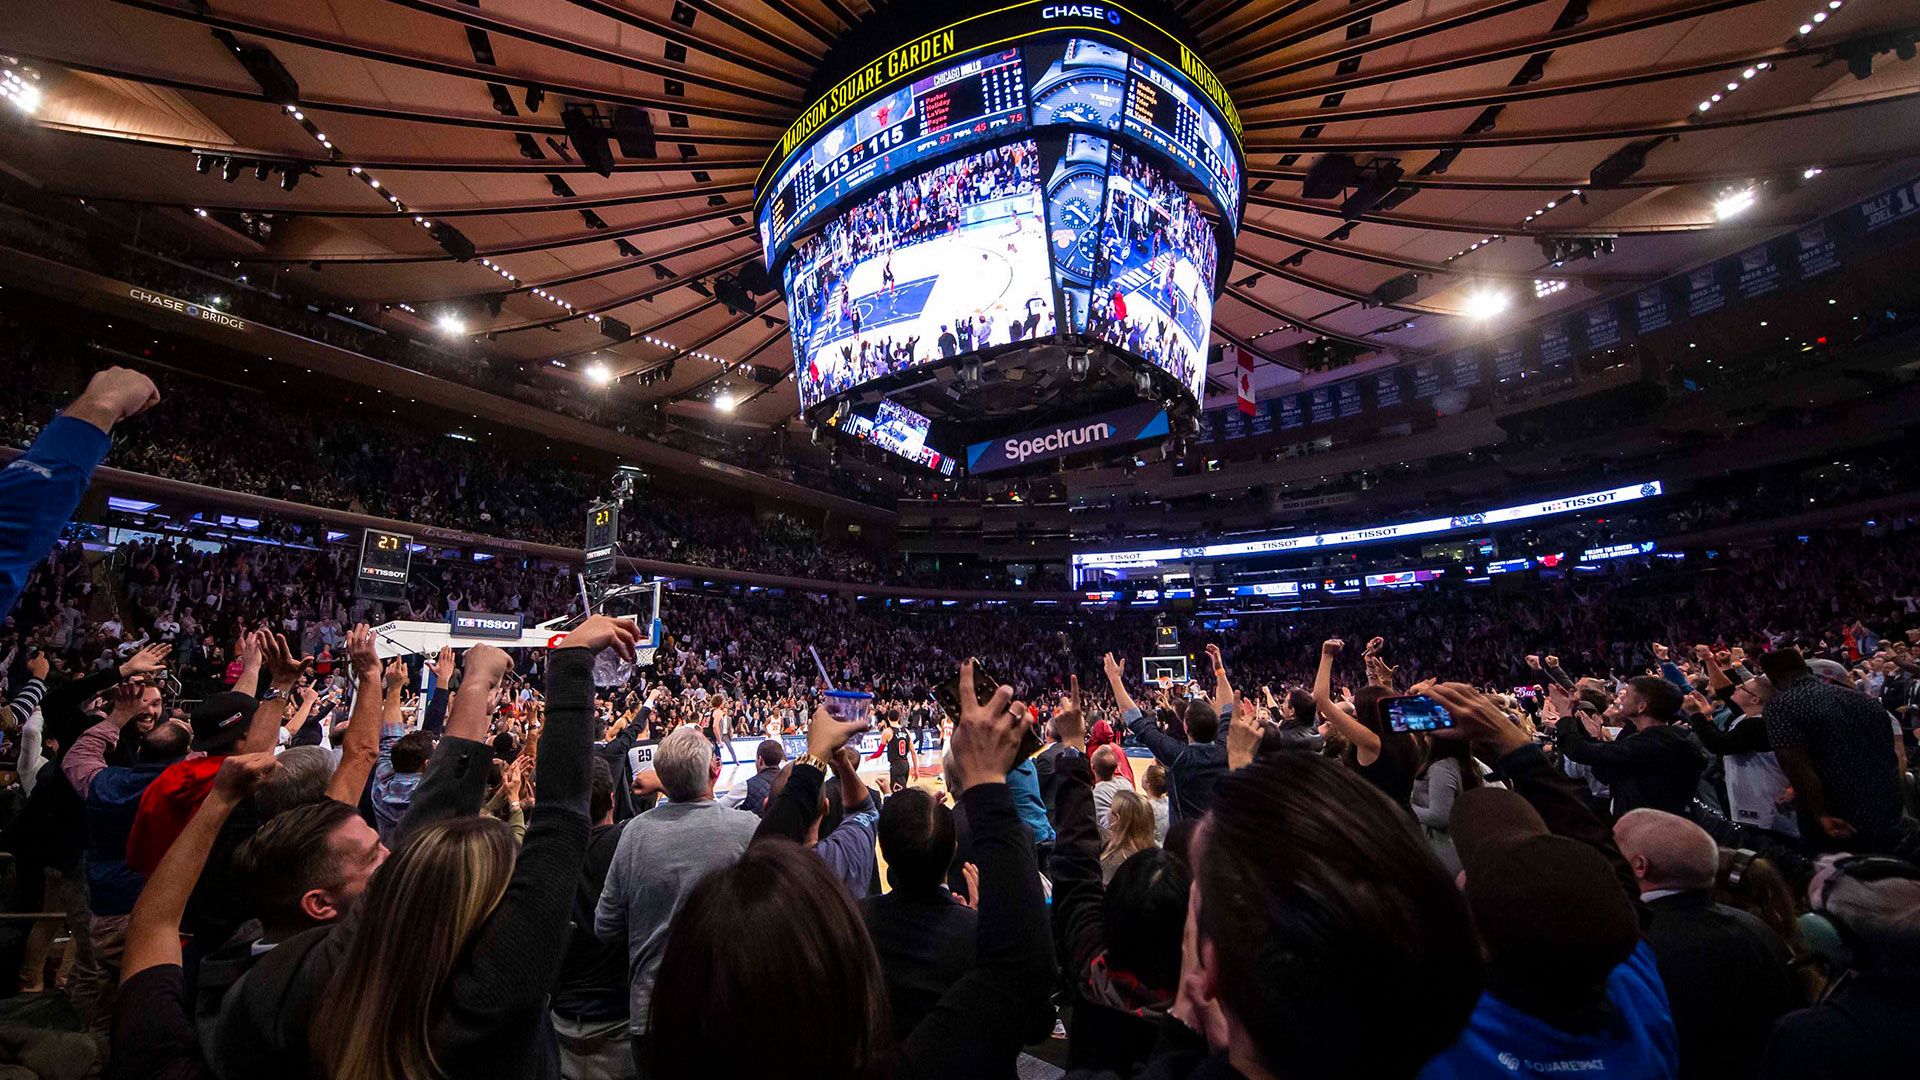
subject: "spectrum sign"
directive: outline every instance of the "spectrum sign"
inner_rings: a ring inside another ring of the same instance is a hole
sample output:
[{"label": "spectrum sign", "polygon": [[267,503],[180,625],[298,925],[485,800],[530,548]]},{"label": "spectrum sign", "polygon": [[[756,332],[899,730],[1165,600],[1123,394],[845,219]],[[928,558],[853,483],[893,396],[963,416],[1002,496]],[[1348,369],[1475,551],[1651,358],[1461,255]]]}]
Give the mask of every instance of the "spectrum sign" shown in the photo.
[{"label": "spectrum sign", "polygon": [[966,450],[968,474],[976,475],[1016,468],[1088,450],[1117,447],[1139,441],[1168,435],[1169,427],[1165,410],[1155,405],[1143,403],[1114,411],[970,445]]}]

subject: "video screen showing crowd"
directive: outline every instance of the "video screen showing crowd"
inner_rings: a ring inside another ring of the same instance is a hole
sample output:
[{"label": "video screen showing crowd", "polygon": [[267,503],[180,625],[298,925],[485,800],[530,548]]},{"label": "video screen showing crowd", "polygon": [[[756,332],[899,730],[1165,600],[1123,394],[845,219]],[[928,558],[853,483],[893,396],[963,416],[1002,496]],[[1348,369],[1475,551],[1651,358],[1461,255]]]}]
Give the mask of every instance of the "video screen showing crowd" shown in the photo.
[{"label": "video screen showing crowd", "polygon": [[797,245],[784,273],[800,376],[798,383],[803,408],[853,387],[933,360],[1055,333],[1055,318],[1038,181],[1038,157],[1033,140],[1021,140],[951,161],[878,192]]},{"label": "video screen showing crowd", "polygon": [[1087,333],[1146,360],[1168,372],[1197,398],[1202,396],[1218,250],[1214,229],[1182,187],[1163,171],[1132,152],[1116,149],[1107,182],[1101,224],[1098,275],[1091,299]]}]

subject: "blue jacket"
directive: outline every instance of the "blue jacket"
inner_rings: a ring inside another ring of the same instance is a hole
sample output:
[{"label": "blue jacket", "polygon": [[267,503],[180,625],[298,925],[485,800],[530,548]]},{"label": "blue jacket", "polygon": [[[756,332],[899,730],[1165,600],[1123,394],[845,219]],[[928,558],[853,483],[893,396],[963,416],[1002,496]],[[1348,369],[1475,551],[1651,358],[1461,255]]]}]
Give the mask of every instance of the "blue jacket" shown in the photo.
[{"label": "blue jacket", "polygon": [[111,445],[107,434],[85,421],[63,416],[48,423],[27,453],[0,469],[0,618],[10,612],[33,569],[47,556],[90,482],[91,475]]},{"label": "blue jacket", "polygon": [[86,800],[89,903],[95,916],[129,915],[144,885],[146,876],[126,865],[127,843],[144,791],[173,761],[104,768],[93,777]]}]

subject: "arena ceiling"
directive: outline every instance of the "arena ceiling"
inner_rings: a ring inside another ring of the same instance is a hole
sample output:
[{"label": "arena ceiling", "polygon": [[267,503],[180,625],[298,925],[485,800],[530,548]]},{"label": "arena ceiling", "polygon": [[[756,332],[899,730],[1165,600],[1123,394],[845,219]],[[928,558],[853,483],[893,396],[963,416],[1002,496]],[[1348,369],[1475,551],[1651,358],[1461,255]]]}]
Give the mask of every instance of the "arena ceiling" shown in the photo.
[{"label": "arena ceiling", "polygon": [[[542,363],[543,375],[713,419],[776,426],[797,412],[794,382],[754,383],[749,364],[788,372],[793,360],[777,294],[738,315],[710,295],[712,278],[758,257],[751,205],[753,175],[800,106],[820,57],[873,7],[861,0],[67,0],[12,6],[0,50],[39,81],[32,122],[0,124],[0,163],[49,192],[141,207],[207,257],[305,278],[301,284],[344,299],[397,305],[388,316],[426,328],[453,314],[475,349]],[[1885,0],[1175,0],[1205,58],[1231,88],[1246,126],[1248,203],[1235,261],[1215,310],[1215,337],[1255,349],[1262,388],[1298,380],[1298,344],[1325,336],[1403,355],[1437,350],[1713,259],[1915,174],[1920,152],[1920,64],[1909,63],[1920,7]],[[625,158],[604,178],[569,154],[560,109],[570,101],[646,108],[658,135],[655,159]],[[1304,172],[1327,152],[1398,161],[1404,177],[1383,203],[1347,219],[1340,201],[1303,198]],[[277,101],[240,61],[234,46],[266,48],[298,84],[297,102]],[[1646,148],[1644,167],[1614,188],[1591,187],[1594,168],[1631,145]],[[1551,268],[1542,241],[1611,238],[1612,253]],[[478,249],[471,261],[456,261],[421,222],[451,223]],[[221,223],[227,211],[274,214],[272,236],[259,242]],[[194,149],[269,164],[263,181],[247,166],[196,172]],[[1411,271],[1417,288],[1391,305],[1370,302],[1377,288]],[[1485,320],[1468,315],[1491,292],[1515,296],[1517,306]],[[1716,201],[1757,186],[1754,205],[1722,221]],[[600,316],[627,323],[636,337],[617,346],[601,333]],[[1536,302],[1536,278],[1569,283]],[[603,387],[588,374],[599,364],[618,379]]]}]

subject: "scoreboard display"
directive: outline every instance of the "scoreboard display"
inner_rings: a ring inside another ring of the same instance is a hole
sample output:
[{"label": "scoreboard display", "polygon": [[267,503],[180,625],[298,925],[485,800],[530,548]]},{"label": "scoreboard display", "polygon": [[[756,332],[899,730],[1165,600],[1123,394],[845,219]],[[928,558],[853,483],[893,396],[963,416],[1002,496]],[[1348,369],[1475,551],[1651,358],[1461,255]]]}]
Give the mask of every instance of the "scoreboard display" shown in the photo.
[{"label": "scoreboard display", "polygon": [[920,159],[981,140],[997,132],[1025,124],[1026,94],[1018,50],[1008,49],[973,58],[916,81],[869,104],[823,136],[783,171],[762,217],[763,242],[769,252],[784,248],[799,225],[873,180],[899,170]]},{"label": "scoreboard display", "polygon": [[369,529],[364,532],[359,565],[356,575],[355,594],[358,598],[393,603],[404,600],[410,571],[410,562],[414,545],[410,535],[382,530]]},{"label": "scoreboard display", "polygon": [[588,507],[587,514],[584,555],[585,570],[588,577],[598,579],[609,577],[614,569],[617,552],[618,520],[618,503],[599,503]]},{"label": "scoreboard display", "polygon": [[1178,164],[1208,195],[1229,232],[1238,230],[1242,177],[1239,117],[1219,80],[1184,43],[1118,5],[1066,5],[1016,2],[961,20],[884,54],[810,104],[783,138],[756,182],[758,228],[768,268],[778,267],[801,232],[869,186],[976,144],[1056,126],[1107,136],[1116,129]]},{"label": "scoreboard display", "polygon": [[1136,56],[1130,61],[1127,106],[1122,118],[1122,129],[1173,159],[1202,180],[1216,205],[1231,206],[1237,199],[1240,186],[1240,169],[1224,128],[1209,114],[1175,76],[1155,63]]}]

